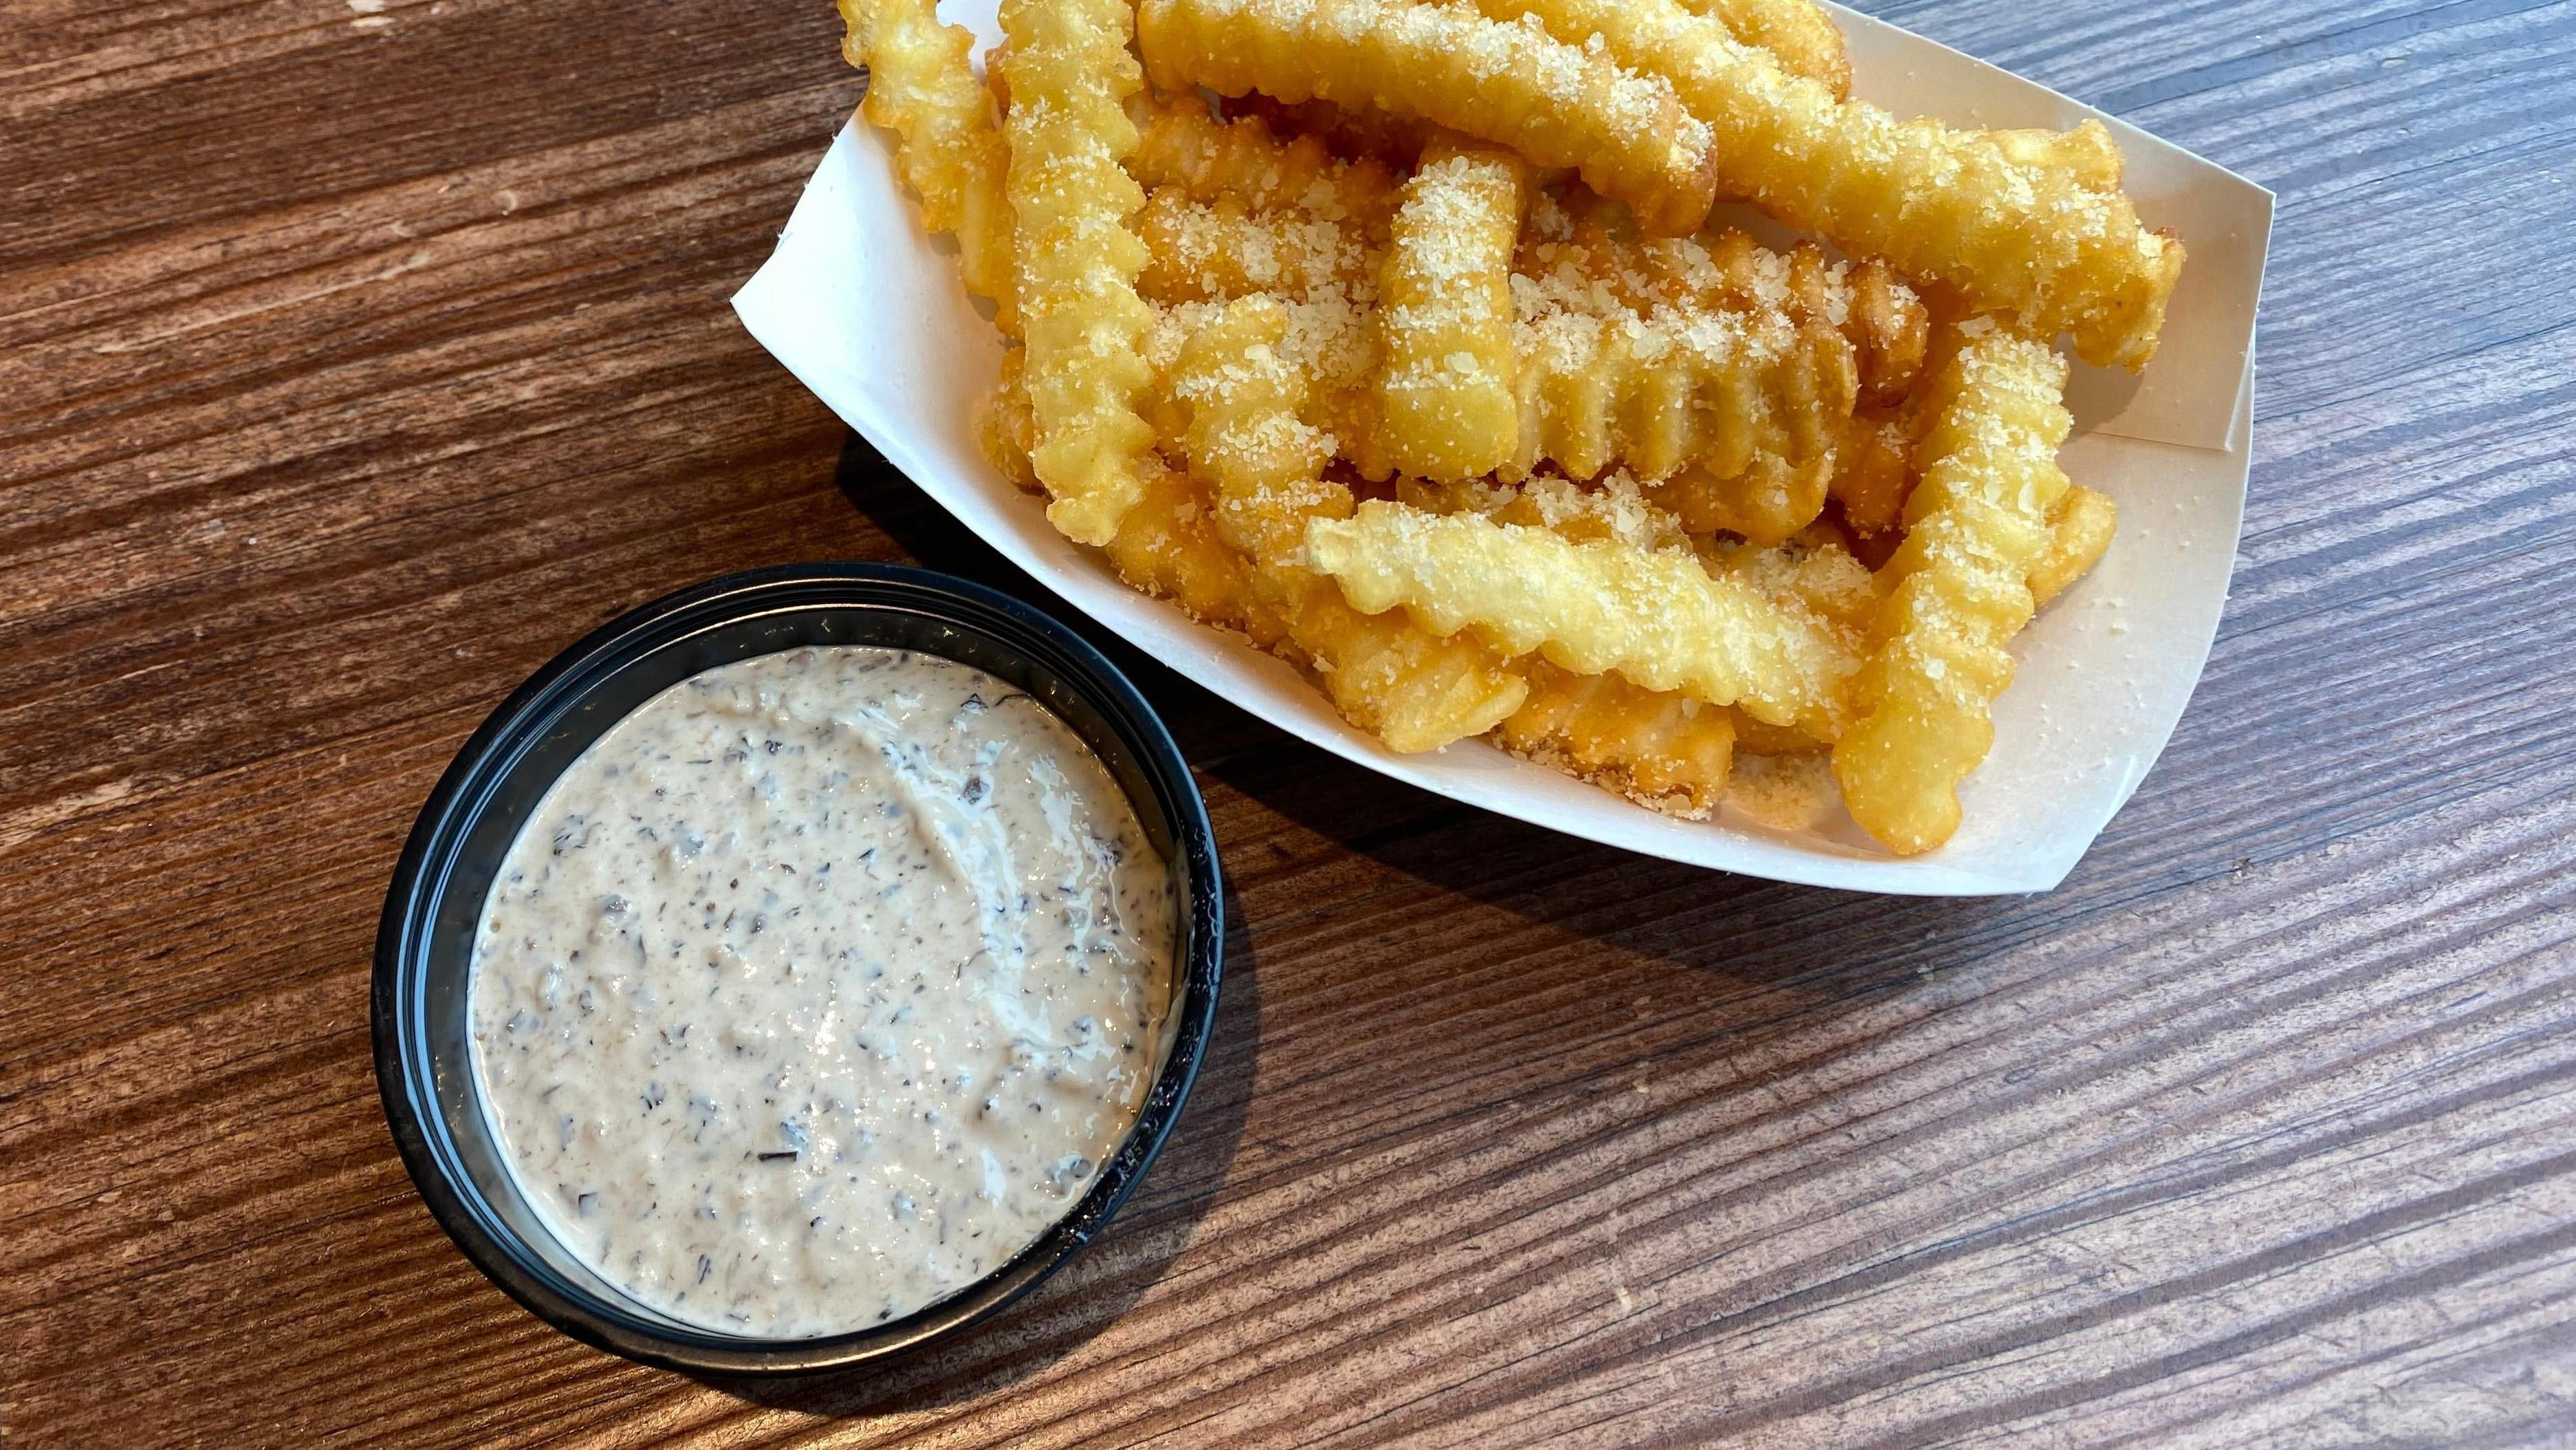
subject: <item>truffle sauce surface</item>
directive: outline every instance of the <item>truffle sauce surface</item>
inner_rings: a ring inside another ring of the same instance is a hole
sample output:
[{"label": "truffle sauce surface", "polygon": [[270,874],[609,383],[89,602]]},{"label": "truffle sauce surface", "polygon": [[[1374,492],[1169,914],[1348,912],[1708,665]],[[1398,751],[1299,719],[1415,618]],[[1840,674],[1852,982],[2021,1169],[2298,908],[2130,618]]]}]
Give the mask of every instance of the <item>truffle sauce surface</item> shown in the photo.
[{"label": "truffle sauce surface", "polygon": [[744,659],[681,681],[624,718],[563,773],[512,845],[483,909],[468,1000],[479,1083],[519,1186],[566,1247],[635,1299],[693,1325],[767,1337],[813,1337],[887,1322],[965,1287],[1027,1246],[1074,1205],[1136,1117],[1154,1072],[1178,929],[1168,873],[1108,770],[1071,729],[1023,691],[975,668],[916,651],[830,646]]}]

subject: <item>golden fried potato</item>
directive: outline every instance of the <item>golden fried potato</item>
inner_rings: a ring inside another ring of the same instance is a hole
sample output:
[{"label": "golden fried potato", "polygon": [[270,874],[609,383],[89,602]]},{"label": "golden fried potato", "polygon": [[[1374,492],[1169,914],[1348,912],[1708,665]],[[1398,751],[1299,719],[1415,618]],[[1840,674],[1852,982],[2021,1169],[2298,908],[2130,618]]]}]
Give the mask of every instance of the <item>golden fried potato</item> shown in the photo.
[{"label": "golden fried potato", "polygon": [[1148,251],[1148,263],[1138,280],[1139,294],[1154,303],[1224,301],[1258,292],[1293,301],[1373,295],[1384,249],[1367,246],[1354,227],[1294,208],[1255,212],[1229,196],[1208,204],[1191,200],[1182,187],[1166,185],[1151,193],[1136,225]]},{"label": "golden fried potato", "polygon": [[1991,130],[1985,133],[2010,159],[2020,165],[2060,170],[2090,190],[2116,194],[2123,185],[2124,159],[2109,131],[2098,119],[2088,118],[2073,130],[2062,132],[2040,129]]},{"label": "golden fried potato", "polygon": [[1724,228],[1693,238],[1646,238],[1636,233],[1624,207],[1577,189],[1561,199],[1542,196],[1535,205],[1516,268],[1552,294],[1594,299],[1593,310],[1609,315],[1621,308],[1644,314],[1666,307],[1689,313],[1736,311],[1784,316],[1796,324],[1820,323],[1838,330],[1852,345],[1863,392],[1875,401],[1892,402],[1908,395],[1920,371],[1929,329],[1928,309],[1914,291],[1883,262],[1834,262],[1812,243],[1801,243],[1784,254],[1770,251],[1740,231]]},{"label": "golden fried potato", "polygon": [[[1256,589],[1250,564],[1219,535],[1217,510],[1206,489],[1186,473],[1149,456],[1141,467],[1145,487],[1103,552],[1124,581],[1140,591],[1171,602],[1200,622],[1239,631],[1266,649],[1284,643],[1285,625]],[[1023,349],[1006,351],[1001,379],[979,418],[979,442],[989,461],[1025,491],[1042,492],[1028,459],[1035,428],[1022,375]]]},{"label": "golden fried potato", "polygon": [[[1696,530],[1731,528],[1773,543],[1807,524],[1820,509],[1856,404],[1852,348],[1828,327],[1791,325],[1781,313],[1665,309],[1648,317],[1613,309],[1598,314],[1566,310],[1524,288],[1523,314],[1511,330],[1517,440],[1498,472],[1506,481],[1531,476],[1552,460],[1578,477],[1621,466],[1653,480],[1683,472],[1692,481],[1674,485],[1675,507],[1691,512]],[[1320,267],[1283,280],[1275,294],[1293,303],[1289,354],[1311,381],[1306,420],[1335,434],[1345,457],[1367,478],[1383,479],[1399,467],[1388,446],[1397,430],[1380,425],[1377,378],[1380,338],[1366,300],[1325,285]],[[1224,242],[1185,243],[1155,218],[1156,204],[1142,224],[1155,258],[1139,285],[1158,301],[1207,292],[1219,299],[1250,291],[1242,257],[1271,266],[1291,249],[1251,233],[1268,223],[1249,223],[1238,233],[1213,215],[1192,221]],[[1182,329],[1165,329],[1174,340],[1147,346],[1166,366]],[[1301,245],[1295,255],[1316,257],[1324,244]],[[1205,255],[1232,249],[1235,261]]]},{"label": "golden fried potato", "polygon": [[1178,187],[1191,200],[1206,204],[1233,202],[1254,213],[1293,209],[1355,230],[1364,243],[1381,246],[1386,242],[1398,200],[1399,181],[1384,163],[1370,158],[1337,160],[1319,139],[1301,136],[1281,138],[1257,115],[1220,121],[1194,92],[1154,100],[1136,99],[1129,108],[1140,129],[1139,146],[1127,162],[1130,173],[1146,188]]},{"label": "golden fried potato", "polygon": [[1682,690],[1711,705],[1735,704],[1769,723],[1794,723],[1829,739],[1839,733],[1845,713],[1844,682],[1859,663],[1846,636],[1805,606],[1779,601],[1734,578],[1712,575],[1688,552],[1651,552],[1615,542],[1575,543],[1542,529],[1499,523],[1472,513],[1433,515],[1392,503],[1361,504],[1348,521],[1317,519],[1307,526],[1307,556],[1314,568],[1337,579],[1352,605],[1374,615],[1401,606],[1434,632],[1448,636],[1471,627],[1514,655],[1537,651],[1560,667],[1592,675],[1614,670],[1649,690]]},{"label": "golden fried potato", "polygon": [[1733,711],[1736,735],[1735,745],[1736,752],[1747,757],[1812,756],[1831,750],[1830,742],[1821,741],[1794,726],[1770,725]]},{"label": "golden fried potato", "polygon": [[1049,520],[1075,541],[1106,546],[1146,488],[1155,431],[1137,412],[1137,400],[1153,379],[1141,347],[1151,314],[1133,286],[1146,261],[1145,247],[1126,224],[1143,203],[1142,193],[1120,164],[1138,141],[1123,104],[1143,83],[1127,47],[1130,13],[1122,0],[1005,0],[1000,17],[1007,44],[1000,60],[1012,101],[1003,126],[1009,144],[1008,191],[1015,216],[1015,278],[1027,353],[1025,375],[1035,426],[1033,469],[1052,497]]},{"label": "golden fried potato", "polygon": [[1687,10],[1718,20],[1738,42],[1764,50],[1786,70],[1818,82],[1841,98],[1849,93],[1851,75],[1845,39],[1838,26],[1811,0],[1682,0]]},{"label": "golden fried potato", "polygon": [[1646,550],[1688,549],[1694,545],[1679,518],[1653,504],[1634,477],[1615,470],[1594,486],[1550,475],[1533,476],[1514,485],[1475,481],[1440,483],[1418,478],[1400,479],[1395,499],[1409,507],[1436,514],[1471,512],[1505,523],[1546,528],[1574,542],[1614,541]]},{"label": "golden fried potato", "polygon": [[2030,572],[2029,581],[2035,608],[2043,608],[2092,570],[2107,551],[2117,528],[2117,503],[2102,493],[2079,486],[2070,488],[2061,499],[2050,522],[2050,540]]},{"label": "golden fried potato", "polygon": [[1711,573],[1727,576],[1780,602],[1800,605],[1831,623],[1864,634],[1876,616],[1885,595],[1886,584],[1852,554],[1836,531],[1813,525],[1779,546],[1714,540],[1700,546],[1702,561]]},{"label": "golden fried potato", "polygon": [[1182,349],[1170,388],[1190,414],[1186,435],[1192,468],[1215,484],[1218,534],[1251,557],[1255,586],[1345,716],[1401,752],[1427,751],[1486,731],[1520,707],[1528,688],[1518,668],[1474,639],[1433,637],[1399,615],[1375,618],[1350,608],[1332,583],[1313,574],[1301,562],[1303,531],[1310,523],[1348,517],[1354,505],[1348,489],[1320,477],[1331,443],[1298,420],[1303,377],[1281,357],[1289,326],[1287,310],[1274,299],[1241,298],[1202,324]]},{"label": "golden fried potato", "polygon": [[1251,563],[1219,536],[1216,507],[1204,486],[1183,472],[1149,458],[1144,469],[1146,488],[1104,551],[1112,566],[1131,587],[1173,603],[1200,622],[1238,631],[1263,648],[1279,647],[1287,635],[1287,624],[1257,586]]},{"label": "golden fried potato", "polygon": [[1377,286],[1382,357],[1376,387],[1383,446],[1397,470],[1434,479],[1461,480],[1489,473],[1511,461],[1522,439],[1515,385],[1514,301],[1510,270],[1529,191],[1528,168],[1510,152],[1434,143],[1405,189]]},{"label": "golden fried potato", "polygon": [[[1505,481],[1531,476],[1551,461],[1578,477],[1622,467],[1652,481],[1685,475],[1665,491],[1697,530],[1731,529],[1770,543],[1785,539],[1817,516],[1840,449],[1853,437],[1858,350],[1849,341],[1869,307],[1843,268],[1728,246],[1722,264],[1694,242],[1680,243],[1697,257],[1660,285],[1635,270],[1600,273],[1598,249],[1523,239],[1512,337],[1518,442],[1498,470]],[[1153,258],[1139,285],[1154,301],[1217,300],[1263,289],[1296,303],[1289,353],[1310,379],[1306,421],[1332,432],[1365,478],[1430,466],[1394,457],[1375,388],[1351,392],[1376,376],[1380,328],[1367,325],[1374,291],[1353,274],[1353,258],[1370,256],[1348,222],[1335,235],[1298,213],[1239,216],[1223,208],[1185,210],[1159,192],[1139,223]],[[1178,340],[1148,348],[1166,367]]]},{"label": "golden fried potato", "polygon": [[2044,344],[1982,319],[1965,324],[1926,404],[1931,423],[1916,452],[1921,477],[1906,505],[1907,537],[1882,573],[1893,586],[1876,622],[1876,650],[1854,683],[1858,719],[1836,744],[1832,765],[1854,820],[1900,855],[1918,854],[1948,841],[1961,820],[1956,785],[1982,761],[1993,741],[1991,706],[2013,674],[2007,645],[2035,610],[2029,580],[2049,547],[2049,516],[2070,485],[2055,459],[2071,425],[2062,399],[2067,363]]},{"label": "golden fried potato", "polygon": [[1575,42],[1562,43],[1515,15],[1488,21],[1463,4],[1394,0],[1144,0],[1136,14],[1143,54],[1157,86],[1177,92],[1199,84],[1231,97],[1258,90],[1290,104],[1310,99],[1376,105],[1509,148],[1539,167],[1575,167],[1595,189],[1628,202],[1651,232],[1681,236],[1699,228],[1713,197],[1708,127],[1686,112],[1667,81],[1634,73]]},{"label": "golden fried potato", "polygon": [[[2183,253],[2139,224],[2109,130],[1964,132],[1850,103],[1844,39],[1815,0],[1133,0],[1008,0],[983,84],[928,0],[841,0],[848,56],[873,74],[864,116],[886,131],[927,228],[956,230],[969,289],[994,299],[1010,348],[975,431],[987,456],[1132,585],[1313,671],[1343,717],[1404,752],[1475,736],[1678,817],[1711,815],[1739,757],[1809,756],[1788,773],[1839,781],[1854,819],[1901,855],[1933,849],[1958,827],[1958,785],[1988,753],[2015,632],[2104,555],[2117,522],[2111,499],[2070,485],[2053,460],[2067,430],[2058,332],[2088,358],[2137,368],[2151,355]],[[1698,228],[1719,188],[1825,238],[1774,252],[1738,230]]]},{"label": "golden fried potato", "polygon": [[[1843,334],[1853,343],[1858,356],[1860,382],[1868,399],[1885,407],[1900,404],[1911,392],[1926,356],[1931,331],[1929,310],[1910,286],[1883,260],[1873,258],[1850,268],[1837,279],[1848,285],[1848,299],[1841,304]],[[1801,316],[1826,319],[1835,308],[1831,282],[1820,277],[1816,289],[1823,295]]]},{"label": "golden fried potato", "polygon": [[[1532,658],[1523,663],[1530,694],[1521,708],[1493,730],[1494,743],[1516,755],[1592,782],[1654,810],[1689,819],[1705,819],[1724,792],[1739,724],[1737,711],[1705,704],[1679,691],[1649,691],[1613,674],[1583,676]],[[1402,479],[1397,496],[1408,506],[1434,513],[1470,512],[1504,523],[1543,528],[1575,542],[1613,541],[1641,549],[1690,549],[1691,542],[1676,519],[1648,503],[1633,478],[1616,472],[1597,488],[1550,476],[1533,477],[1517,485]]]},{"label": "golden fried potato", "polygon": [[1236,300],[1202,324],[1185,343],[1171,382],[1171,392],[1186,412],[1185,446],[1192,470],[1215,487],[1220,537],[1264,566],[1295,554],[1309,517],[1347,517],[1352,507],[1348,489],[1323,481],[1322,471],[1333,455],[1331,439],[1300,420],[1298,410],[1307,382],[1281,354],[1290,319],[1277,299],[1258,295]]},{"label": "golden fried potato", "polygon": [[1227,101],[1228,116],[1260,116],[1279,136],[1314,137],[1336,156],[1376,160],[1406,173],[1415,168],[1423,151],[1441,132],[1435,125],[1372,105],[1349,106],[1317,99],[1291,104],[1255,92]]},{"label": "golden fried potato", "polygon": [[[1303,380],[1302,421],[1333,437],[1343,457],[1367,478],[1387,479],[1394,471],[1381,455],[1373,381],[1377,373],[1378,339],[1371,308],[1329,293],[1303,301],[1275,296],[1287,318],[1287,332],[1278,349],[1281,360]],[[1210,301],[1161,307],[1146,340],[1146,355],[1158,378],[1141,405],[1164,439],[1175,443],[1187,425],[1186,413],[1170,398],[1171,378],[1187,340],[1227,309],[1223,302]]]},{"label": "golden fried potato", "polygon": [[977,443],[989,462],[1024,492],[1043,492],[1029,459],[1029,450],[1035,446],[1036,426],[1025,383],[1025,348],[1013,345],[1005,350],[996,387],[977,414]]},{"label": "golden fried potato", "polygon": [[1732,533],[1761,546],[1780,544],[1812,524],[1822,513],[1835,460],[1830,454],[1799,464],[1771,454],[1758,454],[1740,471],[1724,474],[1703,465],[1648,485],[1648,495],[1658,506],[1675,514],[1693,534]]},{"label": "golden fried potato", "polygon": [[1494,730],[1494,741],[1509,752],[1603,786],[1648,807],[1688,819],[1706,819],[1720,802],[1729,775],[1737,734],[1736,713],[1676,691],[1649,691],[1613,674],[1577,674],[1538,660],[1526,667],[1530,685],[1526,702]]},{"label": "golden fried potato", "polygon": [[1506,479],[1525,476],[1550,459],[1569,475],[1587,477],[1618,465],[1649,481],[1690,474],[1723,482],[1756,474],[1778,482],[1812,474],[1808,508],[1778,531],[1781,538],[1812,518],[1857,401],[1853,349],[1825,326],[1796,326],[1777,313],[1664,309],[1644,315],[1616,310],[1582,311],[1553,305],[1540,290],[1522,285],[1517,347],[1521,444],[1500,471]]},{"label": "golden fried potato", "polygon": [[1007,336],[1017,333],[1012,265],[1012,215],[1006,188],[1008,156],[994,102],[972,72],[970,31],[937,21],[933,0],[839,0],[845,27],[843,54],[850,64],[868,69],[869,82],[860,115],[896,137],[894,160],[898,176],[921,199],[924,230],[957,234],[961,273],[968,290],[995,302],[997,323]]},{"label": "golden fried potato", "polygon": [[1671,79],[1692,113],[1712,127],[1718,184],[1853,255],[1884,257],[1911,276],[1947,283],[1978,312],[2006,314],[2035,337],[2070,331],[2085,360],[2138,370],[2150,359],[2184,257],[2179,241],[2144,230],[2126,196],[2089,187],[2070,168],[2019,164],[1991,136],[1923,120],[1904,122],[1866,103],[1848,101],[1737,42],[1718,21],[1692,15],[1674,0],[1475,0],[1496,19],[1536,15],[1558,38],[1581,43],[1596,37],[1621,64]]},{"label": "golden fried potato", "polygon": [[1836,466],[1828,487],[1829,495],[1841,504],[1844,521],[1856,532],[1865,535],[1883,535],[1900,528],[1904,504],[1915,482],[1909,438],[1902,420],[1891,413],[1865,411],[1854,416],[1842,447],[1837,451]]}]

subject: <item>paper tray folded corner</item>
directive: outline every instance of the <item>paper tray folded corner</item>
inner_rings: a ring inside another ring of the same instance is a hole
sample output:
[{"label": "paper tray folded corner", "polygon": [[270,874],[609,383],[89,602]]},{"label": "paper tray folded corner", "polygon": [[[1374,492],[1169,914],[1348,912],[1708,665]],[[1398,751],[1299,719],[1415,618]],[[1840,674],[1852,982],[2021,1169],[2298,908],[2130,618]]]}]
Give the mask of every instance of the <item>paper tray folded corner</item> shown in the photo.
[{"label": "paper tray folded corner", "polygon": [[1957,125],[2065,130],[2094,118],[2111,128],[2127,161],[2125,185],[2149,226],[2173,232],[2189,254],[2154,360],[2143,377],[2077,364],[2068,399],[2079,430],[2219,451],[2228,450],[2245,423],[2235,406],[2252,359],[2254,329],[2274,203],[2273,193],[2223,167],[2043,86],[1841,5],[1829,5],[1849,38],[1857,95],[1901,117],[1936,116]]}]

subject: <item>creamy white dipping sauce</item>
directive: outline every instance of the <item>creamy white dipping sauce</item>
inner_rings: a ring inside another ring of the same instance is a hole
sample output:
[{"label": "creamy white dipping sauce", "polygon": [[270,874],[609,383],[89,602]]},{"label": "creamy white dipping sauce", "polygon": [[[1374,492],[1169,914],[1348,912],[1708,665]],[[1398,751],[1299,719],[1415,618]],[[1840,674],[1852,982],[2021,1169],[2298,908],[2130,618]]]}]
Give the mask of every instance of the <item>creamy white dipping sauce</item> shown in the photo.
[{"label": "creamy white dipping sauce", "polygon": [[694,1325],[763,1337],[815,1337],[890,1321],[967,1286],[1030,1244],[1077,1202],[1136,1117],[1154,1073],[1178,933],[1168,872],[1106,768],[1071,729],[1022,690],[958,662],[904,650],[834,646],[771,654],[711,669],[657,695],[595,742],[557,781],[512,845],[486,902],[475,947],[469,1003],[478,1080],[521,1190],[566,1247],[639,1302]]}]

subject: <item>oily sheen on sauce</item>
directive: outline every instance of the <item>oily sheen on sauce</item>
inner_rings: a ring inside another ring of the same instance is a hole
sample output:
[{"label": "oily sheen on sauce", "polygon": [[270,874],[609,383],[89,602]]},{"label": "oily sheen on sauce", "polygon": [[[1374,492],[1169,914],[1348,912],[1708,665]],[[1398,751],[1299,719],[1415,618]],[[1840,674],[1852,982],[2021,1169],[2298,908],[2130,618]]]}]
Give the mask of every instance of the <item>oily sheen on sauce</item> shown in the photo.
[{"label": "oily sheen on sauce", "polygon": [[1032,1242],[1073,1205],[1134,1120],[1152,1079],[1178,935],[1169,875],[1109,772],[1071,729],[1022,690],[964,664],[908,650],[804,648],[720,666],[671,687],[618,723],[564,772],[515,841],[487,899],[476,941],[470,1004],[477,1078],[521,1189],[565,1246],[637,1301],[690,1324],[763,1338],[807,1338],[885,1323],[966,1287]]}]

